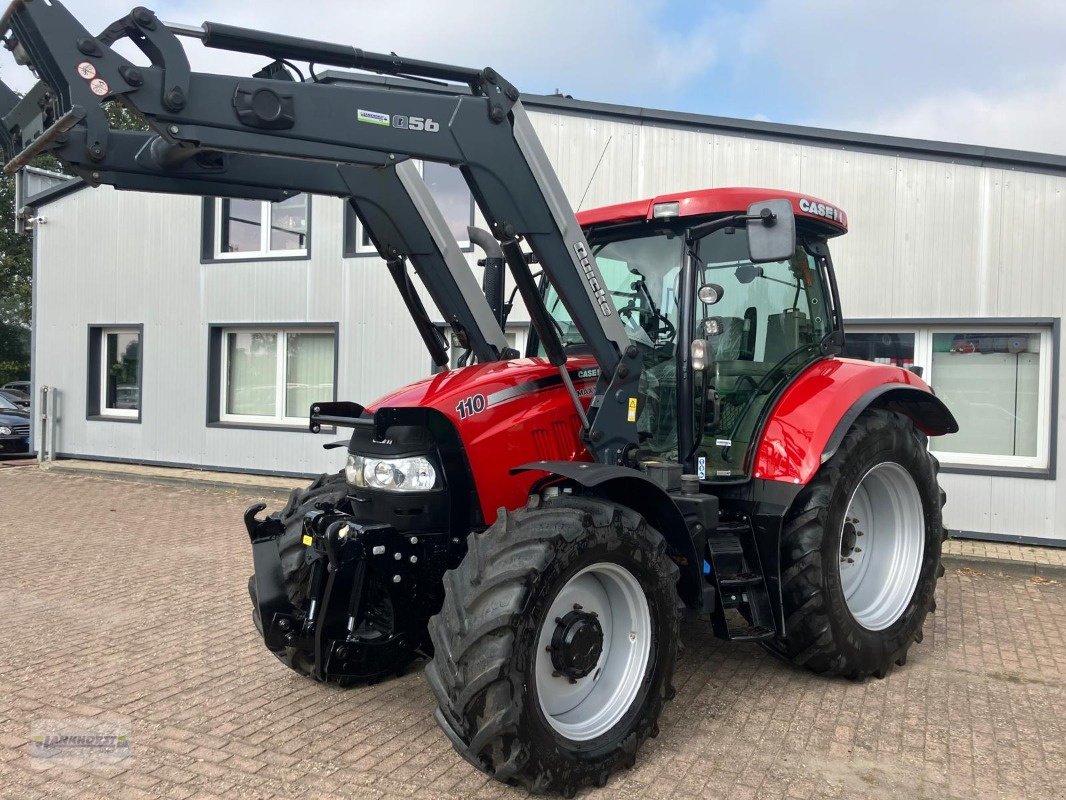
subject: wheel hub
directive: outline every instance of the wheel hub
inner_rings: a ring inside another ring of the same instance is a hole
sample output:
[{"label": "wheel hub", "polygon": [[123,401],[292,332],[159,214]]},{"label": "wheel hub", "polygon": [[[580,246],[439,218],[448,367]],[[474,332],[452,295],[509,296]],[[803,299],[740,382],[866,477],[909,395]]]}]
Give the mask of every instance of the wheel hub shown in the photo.
[{"label": "wheel hub", "polygon": [[641,581],[629,570],[616,563],[604,561],[589,565],[569,579],[558,591],[545,613],[539,628],[533,666],[535,686],[540,707],[549,725],[569,741],[590,741],[610,730],[630,709],[639,697],[650,661],[654,638],[651,609]]},{"label": "wheel hub", "polygon": [[590,674],[597,664],[603,651],[604,639],[603,631],[596,614],[584,611],[576,607],[564,616],[555,620],[556,625],[551,642],[551,661],[556,670],[564,676],[574,680],[582,678]]}]

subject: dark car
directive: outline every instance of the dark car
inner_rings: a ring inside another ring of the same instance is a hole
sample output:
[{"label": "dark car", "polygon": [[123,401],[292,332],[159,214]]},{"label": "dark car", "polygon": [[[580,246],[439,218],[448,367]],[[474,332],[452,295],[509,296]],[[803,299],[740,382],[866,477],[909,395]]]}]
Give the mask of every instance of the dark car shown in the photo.
[{"label": "dark car", "polygon": [[27,393],[14,389],[0,389],[0,396],[5,398],[17,406],[24,409],[29,409],[30,405],[30,397]]},{"label": "dark car", "polygon": [[29,448],[30,416],[28,411],[20,408],[4,397],[0,395],[0,454],[28,452]]}]

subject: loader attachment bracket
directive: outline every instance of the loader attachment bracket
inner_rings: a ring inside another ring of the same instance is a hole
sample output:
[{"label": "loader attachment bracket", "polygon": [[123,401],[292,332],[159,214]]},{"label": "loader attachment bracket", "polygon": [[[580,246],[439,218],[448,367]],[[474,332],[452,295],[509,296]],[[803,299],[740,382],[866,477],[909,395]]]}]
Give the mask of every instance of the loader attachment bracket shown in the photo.
[{"label": "loader attachment bracket", "polygon": [[313,433],[320,433],[323,425],[352,428],[373,425],[373,417],[368,415],[364,407],[357,403],[346,401],[334,401],[332,402],[316,402],[311,407],[309,417],[309,430]]},{"label": "loader attachment bracket", "polygon": [[[421,533],[417,536],[401,535],[389,524],[363,524],[328,504],[305,515],[300,531],[305,562],[310,565],[311,580],[306,599],[295,605],[286,592],[281,543],[285,530],[277,518],[255,519],[265,506],[258,502],[244,513],[253,546],[254,581],[249,591],[258,611],[260,631],[267,646],[284,661],[299,652],[314,662],[310,666],[311,676],[320,681],[356,681],[379,676],[392,665],[401,662],[402,654],[418,643],[422,623],[411,606],[426,602],[419,587],[426,571],[443,572],[450,535],[446,532]],[[395,623],[391,633],[362,628],[370,604],[375,600],[369,584],[375,580],[388,588]],[[292,541],[284,545],[285,552],[291,553]]]}]

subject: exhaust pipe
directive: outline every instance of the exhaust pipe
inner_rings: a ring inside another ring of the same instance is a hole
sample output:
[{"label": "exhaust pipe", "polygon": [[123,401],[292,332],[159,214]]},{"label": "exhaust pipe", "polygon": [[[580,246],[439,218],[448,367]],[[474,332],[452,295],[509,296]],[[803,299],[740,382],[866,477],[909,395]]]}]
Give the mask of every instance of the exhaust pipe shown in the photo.
[{"label": "exhaust pipe", "polygon": [[489,232],[470,225],[467,230],[471,242],[485,252],[485,258],[477,260],[478,265],[484,267],[483,290],[494,317],[502,329],[505,325],[506,315],[504,308],[504,269],[505,261],[503,251],[499,243]]}]

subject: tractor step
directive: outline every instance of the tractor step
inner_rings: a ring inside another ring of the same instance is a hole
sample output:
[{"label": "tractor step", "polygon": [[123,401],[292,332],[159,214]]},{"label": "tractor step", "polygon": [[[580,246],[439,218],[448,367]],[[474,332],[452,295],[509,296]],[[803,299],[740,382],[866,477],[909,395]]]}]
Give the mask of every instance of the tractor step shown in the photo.
[{"label": "tractor step", "polygon": [[760,586],[763,582],[763,576],[759,574],[744,572],[728,577],[720,577],[718,582],[720,587],[724,591],[736,590],[743,591],[749,587]]},{"label": "tractor step", "polygon": [[728,628],[729,640],[734,641],[757,641],[766,640],[771,638],[775,635],[774,630],[758,625],[733,628]]},{"label": "tractor step", "polygon": [[[717,595],[717,603],[704,605],[711,614],[712,626],[717,637],[735,641],[757,641],[773,637],[775,632],[768,588],[759,557],[753,532],[747,519],[721,520],[713,537],[708,535],[706,556],[709,566],[708,582]],[[740,611],[749,624],[739,626],[726,617],[730,609]]]}]

